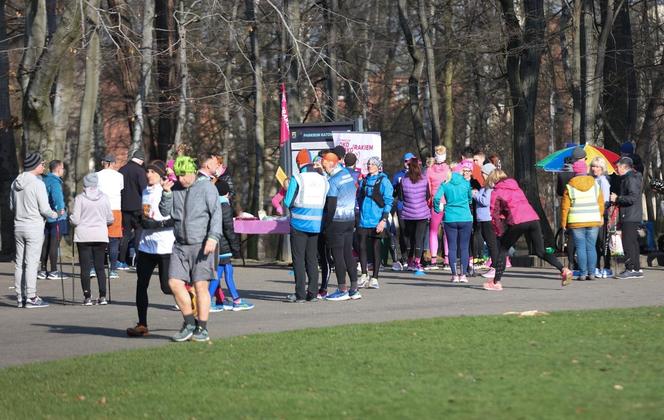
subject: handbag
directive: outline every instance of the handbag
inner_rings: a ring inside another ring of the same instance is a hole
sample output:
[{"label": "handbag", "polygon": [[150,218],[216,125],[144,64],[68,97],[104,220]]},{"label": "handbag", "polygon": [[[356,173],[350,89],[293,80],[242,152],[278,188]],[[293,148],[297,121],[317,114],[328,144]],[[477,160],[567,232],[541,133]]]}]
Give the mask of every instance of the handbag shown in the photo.
[{"label": "handbag", "polygon": [[624,251],[621,238],[621,231],[614,231],[609,234],[609,248],[611,256],[620,256],[624,255]]}]

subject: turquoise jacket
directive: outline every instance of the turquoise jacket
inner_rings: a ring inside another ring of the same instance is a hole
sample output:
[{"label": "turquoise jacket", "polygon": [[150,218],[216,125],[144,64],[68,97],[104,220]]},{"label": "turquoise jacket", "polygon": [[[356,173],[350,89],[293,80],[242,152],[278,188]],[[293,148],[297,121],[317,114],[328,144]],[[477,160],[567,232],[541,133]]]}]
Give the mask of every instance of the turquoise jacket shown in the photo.
[{"label": "turquoise jacket", "polygon": [[442,184],[439,188],[434,198],[434,210],[439,213],[441,211],[440,206],[441,197],[444,195],[446,202],[444,206],[444,217],[443,221],[448,223],[457,222],[473,222],[473,217],[471,211],[470,205],[472,201],[472,193],[470,183],[460,173],[453,173],[450,181]]},{"label": "turquoise jacket", "polygon": [[48,173],[42,178],[46,188],[50,207],[59,214],[58,219],[47,218],[47,222],[51,223],[62,220],[67,220],[67,216],[66,212],[60,215],[60,212],[65,209],[63,189],[63,182],[61,178],[51,173]]}]

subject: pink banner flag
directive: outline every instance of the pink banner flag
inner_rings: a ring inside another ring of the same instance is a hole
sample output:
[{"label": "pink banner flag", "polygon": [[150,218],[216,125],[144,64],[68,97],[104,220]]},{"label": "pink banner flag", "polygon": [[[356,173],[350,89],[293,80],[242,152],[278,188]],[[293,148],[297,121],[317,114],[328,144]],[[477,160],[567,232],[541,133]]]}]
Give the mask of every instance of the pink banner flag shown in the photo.
[{"label": "pink banner flag", "polygon": [[280,147],[284,146],[284,145],[288,140],[290,135],[289,130],[288,110],[287,105],[286,94],[285,89],[285,85],[283,82],[281,85],[281,105],[280,128]]}]

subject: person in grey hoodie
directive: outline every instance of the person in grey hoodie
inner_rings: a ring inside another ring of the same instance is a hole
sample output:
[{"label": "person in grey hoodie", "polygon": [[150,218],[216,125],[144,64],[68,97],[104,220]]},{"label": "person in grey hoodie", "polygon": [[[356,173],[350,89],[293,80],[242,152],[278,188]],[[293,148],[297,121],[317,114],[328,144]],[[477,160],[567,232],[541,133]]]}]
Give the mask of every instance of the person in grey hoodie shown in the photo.
[{"label": "person in grey hoodie", "polygon": [[[175,162],[174,171],[178,178],[177,185],[168,179],[162,181],[163,192],[159,207],[160,214],[165,217],[170,216],[174,221],[175,240],[169,266],[169,284],[185,321],[180,331],[172,337],[174,341],[182,342],[191,339],[195,341],[209,341],[207,322],[210,308],[209,281],[216,277],[218,246],[222,233],[222,213],[217,191],[209,179],[217,168],[217,160],[209,157],[200,163],[201,171],[198,175],[195,160],[187,156],[179,156]],[[198,321],[195,317],[191,299],[185,284],[192,284],[195,290]]]},{"label": "person in grey hoodie", "polygon": [[81,281],[84,297],[83,306],[90,306],[94,303],[91,298],[90,283],[90,272],[93,267],[96,271],[99,290],[99,297],[96,303],[105,306],[108,302],[106,298],[106,274],[104,270],[105,251],[109,240],[107,227],[113,223],[114,219],[109,198],[98,189],[98,177],[96,173],[90,173],[83,178],[84,191],[76,196],[73,210],[70,217],[71,223],[76,226],[74,234],[74,240],[77,244],[81,271]]},{"label": "person in grey hoodie", "polygon": [[25,158],[23,166],[24,170],[14,181],[11,186],[10,203],[10,208],[14,214],[14,229],[16,244],[15,275],[15,288],[17,296],[18,308],[36,308],[49,306],[37,294],[36,288],[37,276],[44,237],[45,218],[55,218],[59,215],[51,209],[45,185],[40,176],[45,172],[44,161],[39,153],[28,153]]}]

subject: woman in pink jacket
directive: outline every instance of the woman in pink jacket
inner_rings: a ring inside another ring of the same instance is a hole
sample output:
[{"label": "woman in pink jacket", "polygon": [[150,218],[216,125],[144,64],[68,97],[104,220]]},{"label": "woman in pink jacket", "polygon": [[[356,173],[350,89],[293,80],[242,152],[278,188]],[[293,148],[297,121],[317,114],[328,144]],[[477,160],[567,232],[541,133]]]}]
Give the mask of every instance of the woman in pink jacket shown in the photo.
[{"label": "woman in pink jacket", "polygon": [[502,286],[500,282],[505,269],[506,256],[509,248],[515,244],[521,235],[526,235],[531,242],[536,255],[558,269],[562,276],[562,287],[571,283],[573,274],[571,270],[563,266],[557,258],[545,252],[539,218],[515,180],[507,177],[504,171],[496,168],[487,178],[485,186],[492,189],[490,208],[493,226],[500,241],[498,260],[494,266],[496,271],[494,279],[484,283],[484,289],[492,291],[502,291]]},{"label": "woman in pink jacket", "polygon": [[[433,197],[436,194],[441,184],[449,181],[451,174],[450,168],[446,162],[446,146],[439,145],[435,149],[435,163],[427,169],[426,174],[430,192]],[[425,269],[438,269],[437,263],[438,243],[438,233],[445,212],[436,213],[432,208],[429,230],[429,247],[431,254],[431,264]],[[447,265],[447,245],[446,238],[443,236],[445,256],[446,263]],[[442,202],[444,205],[444,197]]]}]

